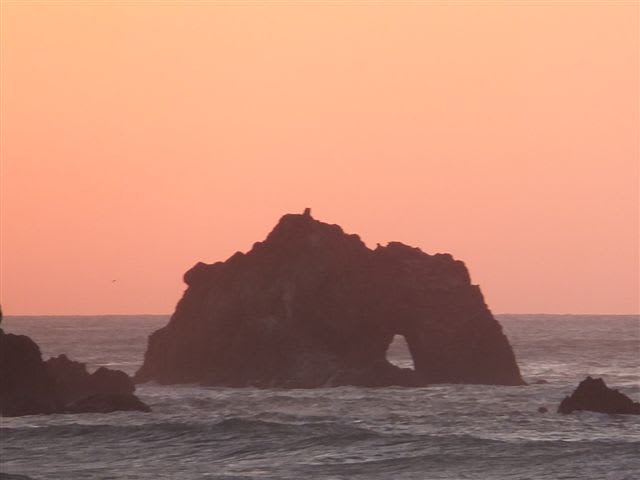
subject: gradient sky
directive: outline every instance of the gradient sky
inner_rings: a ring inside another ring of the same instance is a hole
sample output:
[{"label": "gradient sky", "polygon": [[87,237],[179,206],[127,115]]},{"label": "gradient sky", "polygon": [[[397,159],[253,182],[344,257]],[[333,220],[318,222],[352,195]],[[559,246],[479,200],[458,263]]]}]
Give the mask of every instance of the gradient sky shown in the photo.
[{"label": "gradient sky", "polygon": [[640,10],[637,2],[436,2],[412,3],[374,2],[250,3],[182,2],[2,2],[2,41],[0,298],[6,314],[171,313],[183,290],[182,274],[195,263],[219,261],[265,237],[282,214],[312,207],[314,216],[360,235],[369,246],[395,240],[418,246],[428,253],[449,252],[466,263],[495,313],[638,313],[639,305]]}]

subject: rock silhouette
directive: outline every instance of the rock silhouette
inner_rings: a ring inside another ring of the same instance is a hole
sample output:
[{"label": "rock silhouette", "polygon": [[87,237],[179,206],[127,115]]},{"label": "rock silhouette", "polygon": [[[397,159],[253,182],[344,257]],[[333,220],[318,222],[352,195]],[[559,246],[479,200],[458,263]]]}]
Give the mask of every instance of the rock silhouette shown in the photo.
[{"label": "rock silhouette", "polygon": [[617,390],[612,389],[606,386],[605,382],[600,378],[595,379],[589,376],[582,381],[570,396],[563,399],[558,408],[558,413],[569,414],[575,411],[590,411],[613,414],[640,414],[640,403],[634,402],[627,396]]},{"label": "rock silhouette", "polygon": [[64,355],[43,362],[39,346],[27,336],[22,335],[6,334],[0,327],[0,416],[20,416],[37,414],[107,412],[119,410],[131,410],[150,411],[149,407],[140,401],[134,394],[135,386],[126,373],[101,367],[92,374],[88,373],[85,364],[70,360]]},{"label": "rock silhouette", "polygon": [[[285,214],[264,242],[256,243],[248,254],[237,253],[226,261],[209,265],[199,262],[183,277],[188,286],[168,325],[150,335],[144,363],[134,378],[140,382],[153,380],[164,384],[197,382],[211,385],[304,388],[345,385],[378,386],[396,385],[413,386],[435,383],[475,383],[513,385],[523,385],[513,352],[501,328],[485,304],[479,286],[471,284],[465,265],[446,254],[427,255],[418,249],[395,242],[371,250],[355,235],[345,234],[340,227],[315,220],[308,209],[302,214]],[[399,368],[386,361],[387,349],[395,334],[405,336],[416,370]]]},{"label": "rock silhouette", "polygon": [[57,396],[53,382],[47,373],[45,364],[42,360],[40,350],[37,344],[27,336],[22,335],[6,334],[0,328],[0,415],[7,416],[14,416],[34,414],[49,414],[57,412],[62,406]]},{"label": "rock silhouette", "polygon": [[45,362],[48,375],[53,380],[57,393],[63,403],[67,404],[96,394],[119,394],[123,395],[134,394],[135,386],[129,376],[125,372],[100,367],[94,373],[89,374],[84,363],[70,360],[64,354],[50,359]]}]

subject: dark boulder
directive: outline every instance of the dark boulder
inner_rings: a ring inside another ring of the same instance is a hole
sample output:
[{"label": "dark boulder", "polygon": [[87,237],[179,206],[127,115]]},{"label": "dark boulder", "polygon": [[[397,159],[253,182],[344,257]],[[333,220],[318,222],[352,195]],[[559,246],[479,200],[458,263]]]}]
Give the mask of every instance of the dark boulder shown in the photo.
[{"label": "dark boulder", "polygon": [[[316,221],[306,209],[303,215],[285,215],[264,242],[256,243],[248,254],[237,253],[226,261],[210,265],[199,263],[184,275],[187,288],[168,325],[151,335],[143,366],[136,374],[136,381],[143,382],[153,380],[162,383],[201,383],[213,385],[300,388],[345,385],[376,386],[394,385],[415,386],[431,383],[473,383],[515,385],[524,385],[511,347],[499,324],[488,309],[478,286],[472,284],[465,265],[446,254],[430,255],[397,242],[371,250],[357,236],[344,233],[340,227]],[[395,334],[405,336],[416,369],[407,371],[391,365],[386,358],[387,350]]]},{"label": "dark boulder", "polygon": [[575,411],[591,411],[612,414],[640,414],[640,403],[634,402],[627,396],[617,390],[610,389],[601,378],[595,379],[589,376],[582,381],[570,396],[563,399],[558,408],[558,413],[569,414]]},{"label": "dark boulder", "polygon": [[43,413],[47,414],[57,412],[62,405],[56,393],[55,385],[47,373],[38,345],[28,337],[23,335],[6,334],[0,328],[0,416],[18,416]]},{"label": "dark boulder", "polygon": [[129,410],[150,411],[149,407],[143,403],[134,395],[135,387],[127,373],[102,367],[91,374],[87,372],[85,364],[68,359],[64,354],[44,362],[38,345],[27,336],[6,334],[0,328],[0,416],[18,416],[39,414],[98,412],[104,413],[120,410]]},{"label": "dark boulder", "polygon": [[57,392],[64,404],[96,394],[133,394],[135,390],[135,385],[127,374],[119,370],[113,370],[100,366],[92,375],[87,371],[86,364],[68,359],[66,355],[62,354],[57,357],[51,358],[45,362],[48,374],[54,382]]},{"label": "dark boulder", "polygon": [[90,395],[92,390],[90,383],[90,375],[86,369],[86,364],[68,359],[66,355],[63,354],[49,359],[45,362],[47,373],[54,383],[56,391],[63,404],[65,404],[83,397]]},{"label": "dark boulder", "polygon": [[131,378],[124,372],[120,370],[114,370],[103,367],[99,367],[95,372],[90,375],[90,382],[92,386],[92,390],[98,394],[118,394],[123,395],[135,393],[135,385]]}]

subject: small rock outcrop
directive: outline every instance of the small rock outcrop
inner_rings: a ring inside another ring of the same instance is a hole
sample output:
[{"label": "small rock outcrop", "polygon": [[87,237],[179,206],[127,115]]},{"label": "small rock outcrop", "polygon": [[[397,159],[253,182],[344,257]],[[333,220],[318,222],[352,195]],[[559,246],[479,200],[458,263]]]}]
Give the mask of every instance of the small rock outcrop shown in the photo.
[{"label": "small rock outcrop", "polygon": [[36,414],[110,412],[118,410],[131,410],[150,411],[150,409],[134,395],[135,386],[126,373],[101,367],[90,375],[84,364],[70,360],[64,355],[43,362],[39,346],[27,336],[4,333],[0,327],[0,416],[19,416]]},{"label": "small rock outcrop", "polygon": [[60,398],[65,404],[97,394],[114,394],[129,395],[134,393],[135,386],[129,376],[125,372],[100,367],[94,373],[89,374],[84,363],[70,360],[65,354],[49,359],[45,362],[47,373],[52,380]]},{"label": "small rock outcrop", "polygon": [[[472,284],[465,265],[446,254],[429,255],[418,249],[395,242],[370,250],[357,235],[345,234],[340,227],[315,220],[307,208],[303,214],[285,214],[264,242],[256,243],[248,254],[237,253],[226,261],[210,265],[199,263],[186,273],[184,279],[188,286],[168,325],[150,335],[144,363],[135,378],[137,382],[192,383],[239,387],[243,386],[305,388],[345,385],[368,386],[417,386],[432,383],[472,383],[514,385],[524,385],[511,347],[499,324],[485,304],[479,287]],[[395,334],[405,336],[416,369],[401,369],[387,361],[386,352]]]},{"label": "small rock outcrop", "polygon": [[640,403],[634,402],[627,396],[617,390],[609,388],[601,378],[593,378],[589,376],[582,381],[570,396],[563,399],[558,408],[558,413],[569,414],[575,411],[589,411],[612,414],[640,414]]}]

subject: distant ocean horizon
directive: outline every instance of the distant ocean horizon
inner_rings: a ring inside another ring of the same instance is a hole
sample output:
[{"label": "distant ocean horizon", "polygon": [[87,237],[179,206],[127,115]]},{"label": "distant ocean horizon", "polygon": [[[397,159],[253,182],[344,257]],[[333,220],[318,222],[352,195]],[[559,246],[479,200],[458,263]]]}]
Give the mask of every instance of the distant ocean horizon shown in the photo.
[{"label": "distant ocean horizon", "polygon": [[[14,319],[27,317],[31,318],[42,317],[53,318],[76,317],[166,317],[170,317],[173,313],[102,313],[88,314],[84,313],[76,314],[72,313],[58,314],[43,313],[31,314],[20,314],[8,313],[4,310],[4,319],[10,318]],[[635,316],[640,318],[640,312],[636,313],[548,313],[544,312],[532,313],[528,312],[522,313],[512,313],[514,312],[499,313],[491,312],[497,318],[503,316],[552,316],[556,317],[573,316],[600,317]]]},{"label": "distant ocean horizon", "polygon": [[[196,385],[138,385],[137,394],[154,409],[150,414],[127,412],[103,414],[32,416],[1,419],[0,478],[44,480],[119,479],[412,479],[419,480],[585,479],[633,480],[640,471],[640,417],[628,415],[609,415],[586,412],[565,416],[555,413],[558,403],[588,375],[599,377],[637,401],[640,396],[640,315],[532,314],[495,314],[511,343],[527,386],[433,385],[422,388],[367,388],[347,387],[300,390],[207,387]],[[103,365],[133,374],[141,364],[149,334],[166,324],[170,315],[109,314],[105,315],[6,315],[1,326],[8,333],[27,334],[38,342],[45,358],[63,353],[93,369]],[[387,352],[389,361],[411,368],[412,360],[402,341],[394,341]],[[549,413],[538,413],[539,407],[546,407]]]}]

